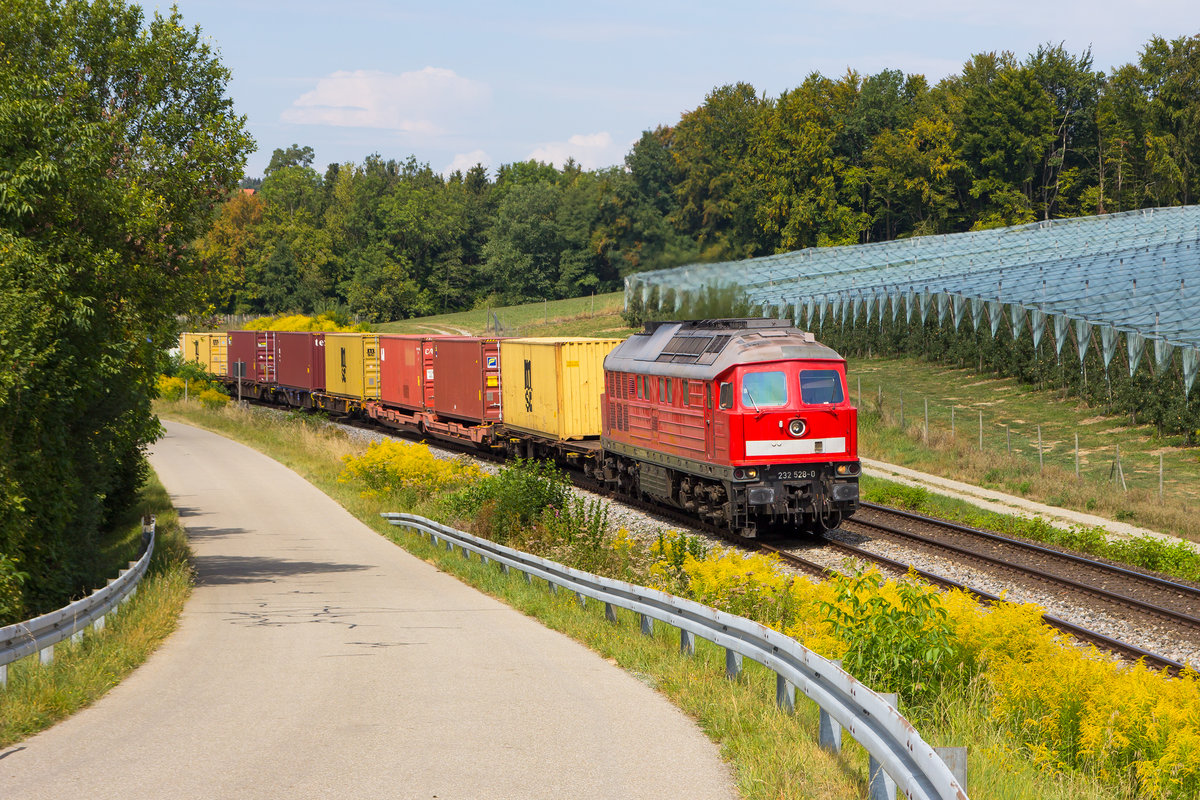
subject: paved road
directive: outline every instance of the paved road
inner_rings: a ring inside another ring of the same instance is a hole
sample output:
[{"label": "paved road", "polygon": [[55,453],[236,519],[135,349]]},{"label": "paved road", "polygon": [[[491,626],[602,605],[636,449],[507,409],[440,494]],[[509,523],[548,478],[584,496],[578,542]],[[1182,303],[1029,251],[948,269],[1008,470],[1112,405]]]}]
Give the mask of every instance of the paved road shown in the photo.
[{"label": "paved road", "polygon": [[0,754],[0,797],[9,800],[32,798],[442,798],[734,798],[731,778],[716,749],[685,716],[652,690],[592,652],[407,555],[360,523],[294,473],[248,448],[184,425],[167,423],[167,435],[153,450],[151,461],[176,502],[193,544],[199,581],[177,631],[150,661],[90,709]]}]

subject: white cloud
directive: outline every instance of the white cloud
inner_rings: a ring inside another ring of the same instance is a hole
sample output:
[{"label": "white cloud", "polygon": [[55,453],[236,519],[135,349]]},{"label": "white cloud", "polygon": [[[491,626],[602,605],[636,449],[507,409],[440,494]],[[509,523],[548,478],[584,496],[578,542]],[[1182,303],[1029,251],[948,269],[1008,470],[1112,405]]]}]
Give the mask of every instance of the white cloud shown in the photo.
[{"label": "white cloud", "polygon": [[426,66],[423,70],[395,74],[369,70],[340,71],[320,79],[314,89],[301,95],[281,116],[282,121],[297,124],[384,129],[431,137],[446,133],[461,120],[483,110],[490,101],[490,89],[486,84],[461,77],[451,70]]},{"label": "white cloud", "polygon": [[467,153],[456,154],[451,163],[441,171],[443,176],[448,176],[454,172],[459,171],[465,174],[466,172],[477,164],[481,164],[486,168],[490,167],[491,159],[489,155],[483,150],[477,149]]},{"label": "white cloud", "polygon": [[552,142],[540,144],[527,158],[553,164],[560,169],[571,156],[585,169],[594,169],[622,163],[628,146],[614,145],[611,135],[606,131],[592,134],[577,134],[572,136],[565,142]]}]

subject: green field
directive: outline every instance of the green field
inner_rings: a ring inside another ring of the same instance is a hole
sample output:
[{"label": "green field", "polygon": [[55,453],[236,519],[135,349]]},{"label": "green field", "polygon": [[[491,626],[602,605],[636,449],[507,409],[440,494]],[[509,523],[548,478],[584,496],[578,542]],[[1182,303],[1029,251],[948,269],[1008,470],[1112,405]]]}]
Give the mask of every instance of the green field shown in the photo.
[{"label": "green field", "polygon": [[372,327],[380,333],[433,334],[453,333],[475,335],[493,334],[515,336],[567,335],[598,336],[627,335],[630,331],[619,315],[623,305],[623,292],[615,292],[587,297],[543,302],[500,308],[488,308],[379,324]]}]

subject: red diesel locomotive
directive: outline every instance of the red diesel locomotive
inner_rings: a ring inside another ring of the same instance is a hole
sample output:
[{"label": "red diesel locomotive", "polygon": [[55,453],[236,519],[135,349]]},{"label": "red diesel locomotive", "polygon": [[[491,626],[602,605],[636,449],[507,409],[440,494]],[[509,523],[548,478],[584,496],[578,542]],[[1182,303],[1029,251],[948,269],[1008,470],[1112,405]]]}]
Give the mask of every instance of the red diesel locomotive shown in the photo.
[{"label": "red diesel locomotive", "polygon": [[605,360],[604,418],[600,461],[591,466],[592,475],[618,491],[648,496],[750,537],[765,528],[801,528],[818,533],[833,528],[858,508],[857,409],[848,401],[844,358],[784,321],[768,319],[719,320],[653,323],[615,348]]}]

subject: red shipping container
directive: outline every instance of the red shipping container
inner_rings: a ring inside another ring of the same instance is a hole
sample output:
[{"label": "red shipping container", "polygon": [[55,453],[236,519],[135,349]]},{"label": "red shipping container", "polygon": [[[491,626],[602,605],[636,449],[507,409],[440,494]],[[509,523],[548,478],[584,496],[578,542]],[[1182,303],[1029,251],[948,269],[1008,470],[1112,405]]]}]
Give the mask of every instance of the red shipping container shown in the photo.
[{"label": "red shipping container", "polygon": [[425,401],[425,387],[427,382],[432,397],[432,373],[426,382],[423,348],[430,341],[430,337],[415,335],[381,335],[379,339],[380,347],[380,366],[381,402],[385,405],[417,411],[428,410]]},{"label": "red shipping container", "polygon": [[276,331],[229,331],[228,336],[228,377],[238,377],[238,362],[243,364],[242,377],[247,381],[264,384],[272,384],[276,382]]},{"label": "red shipping container", "polygon": [[434,373],[437,377],[437,389],[433,407],[439,417],[477,423],[500,420],[501,405],[499,357],[499,340],[495,338],[463,337],[447,337],[434,340],[432,359]]},{"label": "red shipping container", "polygon": [[283,386],[314,391],[323,391],[325,387],[325,334],[321,332],[275,332],[275,349],[274,366],[278,384]]},{"label": "red shipping container", "polygon": [[248,381],[254,381],[255,368],[257,363],[256,350],[256,331],[228,331],[227,365],[229,377],[239,377],[239,370],[242,378]]}]

